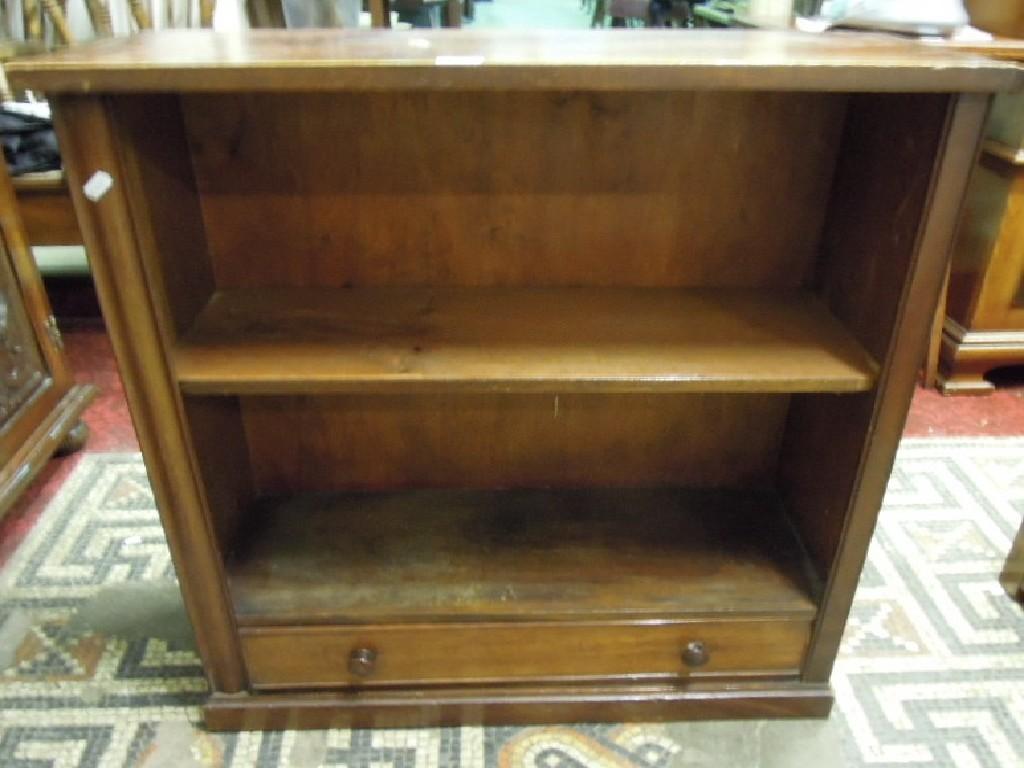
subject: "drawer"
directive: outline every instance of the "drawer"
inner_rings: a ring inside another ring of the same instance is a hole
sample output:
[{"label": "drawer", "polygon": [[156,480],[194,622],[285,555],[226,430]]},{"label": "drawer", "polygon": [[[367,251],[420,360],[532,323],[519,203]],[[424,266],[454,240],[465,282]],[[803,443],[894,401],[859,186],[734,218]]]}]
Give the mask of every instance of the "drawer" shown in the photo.
[{"label": "drawer", "polygon": [[251,686],[256,689],[585,679],[656,678],[759,673],[794,674],[799,670],[810,633],[808,621],[752,620],[725,621],[540,623],[422,624],[333,627],[264,627],[243,629],[242,644]]}]

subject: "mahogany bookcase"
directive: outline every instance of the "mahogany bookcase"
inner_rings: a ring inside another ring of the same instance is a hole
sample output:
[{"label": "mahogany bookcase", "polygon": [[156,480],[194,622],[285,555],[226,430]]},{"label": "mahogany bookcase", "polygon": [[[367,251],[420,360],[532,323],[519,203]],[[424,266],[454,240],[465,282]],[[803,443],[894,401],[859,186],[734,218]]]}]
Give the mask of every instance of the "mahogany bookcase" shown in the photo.
[{"label": "mahogany bookcase", "polygon": [[755,32],[462,32],[167,32],[96,43],[9,66],[11,81],[51,97],[70,184],[148,468],[212,692],[205,715],[212,729],[763,716],[824,716],[832,703],[828,680],[897,446],[991,92],[1015,85],[1018,73],[1006,65],[882,38]]}]

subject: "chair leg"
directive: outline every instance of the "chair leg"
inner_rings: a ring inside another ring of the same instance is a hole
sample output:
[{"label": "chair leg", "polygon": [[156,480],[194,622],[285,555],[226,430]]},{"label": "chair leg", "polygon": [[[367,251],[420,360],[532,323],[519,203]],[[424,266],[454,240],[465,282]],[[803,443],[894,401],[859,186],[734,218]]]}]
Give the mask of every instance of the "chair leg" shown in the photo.
[{"label": "chair leg", "polygon": [[370,0],[369,4],[371,17],[371,26],[374,28],[390,28],[390,5],[389,0]]},{"label": "chair leg", "polygon": [[462,0],[448,0],[446,7],[446,21],[445,26],[452,28],[460,28],[462,20]]},{"label": "chair leg", "polygon": [[129,0],[129,8],[139,30],[147,30],[153,28],[153,23],[147,7],[141,0]]}]

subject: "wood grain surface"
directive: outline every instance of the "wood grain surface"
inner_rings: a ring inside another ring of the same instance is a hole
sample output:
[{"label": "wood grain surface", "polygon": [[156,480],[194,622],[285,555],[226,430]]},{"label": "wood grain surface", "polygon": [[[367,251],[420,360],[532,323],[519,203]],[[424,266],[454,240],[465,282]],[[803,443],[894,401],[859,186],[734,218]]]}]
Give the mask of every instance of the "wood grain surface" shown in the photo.
[{"label": "wood grain surface", "polygon": [[814,591],[800,546],[772,494],[734,491],[685,491],[669,489],[585,489],[569,491],[426,491],[305,495],[265,501],[250,513],[247,537],[239,542],[227,568],[238,621],[244,625],[397,621],[413,618],[436,620],[619,617],[669,618],[738,614],[812,618],[815,612]]},{"label": "wood grain surface", "polygon": [[315,693],[305,692],[211,697],[204,708],[205,727],[214,730],[267,730],[329,728],[414,728],[484,724],[504,725],[513,724],[674,721],[692,719],[828,717],[834,699],[829,686],[782,680],[770,682],[736,682],[680,685],[678,681],[654,686],[650,683],[528,686],[475,686],[440,688],[427,693],[421,690],[374,690],[359,692]]},{"label": "wood grain surface", "polygon": [[[69,181],[213,698],[205,711],[211,728],[234,728],[828,714],[827,683],[886,485],[991,92],[1021,79],[1009,65],[888,38],[773,33],[417,31],[169,33],[98,43],[11,66],[13,81],[51,92]],[[676,654],[691,630],[704,630],[712,653],[705,676],[680,674]],[[379,670],[381,689],[336,692],[354,649],[353,669]],[[95,202],[81,188],[98,169],[110,172],[115,184]],[[308,690],[255,694],[255,687],[295,685]]]},{"label": "wood grain surface", "polygon": [[203,30],[176,30],[98,41],[6,65],[12,87],[54,92],[172,91],[254,91],[419,88],[638,90],[642,89],[754,89],[876,91],[990,91],[1012,87],[1020,78],[1012,65],[883,36],[832,34],[827,36],[771,31],[546,30],[415,30],[403,33],[387,30],[261,30],[229,34]]},{"label": "wood grain surface", "polygon": [[175,351],[175,370],[185,392],[211,394],[266,394],[332,392],[500,391],[505,392],[747,392],[864,391],[872,386],[877,365],[811,293],[728,290],[616,289],[612,288],[454,289],[345,289],[238,290],[217,293]]},{"label": "wood grain surface", "polygon": [[405,488],[502,488],[663,485],[771,487],[790,398],[785,395],[525,395],[497,394],[360,396],[240,397],[256,493],[279,494],[335,490]]},{"label": "wood grain surface", "polygon": [[27,174],[13,180],[19,211],[28,241],[32,246],[51,245],[79,245],[82,241],[70,195],[62,172],[51,172]]},{"label": "wood grain surface", "polygon": [[[884,361],[899,314],[906,276],[913,263],[921,222],[927,206],[936,154],[941,150],[946,117],[950,107],[948,97],[923,95],[900,97],[881,94],[854,96],[843,139],[846,150],[841,157],[830,202],[818,280],[832,311],[876,358]],[[870,421],[878,391],[852,398],[816,397],[797,400],[790,411],[779,476],[790,508],[810,551],[824,574],[831,572],[848,518],[847,504],[865,445],[871,440]]]},{"label": "wood grain surface", "polygon": [[[923,205],[912,239],[906,239],[905,268],[898,263],[889,264],[893,281],[903,286],[899,294],[879,284],[879,296],[888,296],[895,306],[892,328],[876,328],[878,342],[887,346],[877,391],[864,432],[865,438],[846,515],[843,533],[804,670],[805,681],[825,681],[836,658],[876,520],[880,510],[922,360],[931,319],[934,314],[968,181],[978,158],[982,130],[988,111],[988,99],[976,94],[963,94],[950,99],[941,112],[942,122],[935,117],[920,125],[919,139],[926,147],[936,140],[935,159],[927,176]],[[911,102],[894,105],[911,122],[924,119],[913,113]],[[875,345],[862,333],[873,324],[852,325],[869,350]]]},{"label": "wood grain surface", "polygon": [[0,339],[3,349],[0,355],[0,373],[4,381],[0,398],[0,516],[7,512],[43,468],[68,434],[75,427],[82,412],[95,396],[96,388],[89,384],[76,385],[51,310],[43,282],[32,254],[11,178],[5,168],[0,170],[0,297],[3,312],[0,321]]},{"label": "wood grain surface", "polygon": [[[383,625],[352,627],[243,628],[242,643],[250,678],[256,690],[350,687],[359,688],[395,685],[479,684],[488,682],[623,679],[631,680],[684,679],[753,673],[793,677],[799,669],[809,636],[809,621],[743,619],[724,621],[664,621],[645,623],[559,622]],[[347,667],[352,652],[369,649],[375,655],[371,668],[356,675]],[[707,659],[701,666],[691,667],[684,662],[683,651],[690,642],[701,643]]]},{"label": "wood grain surface", "polygon": [[[183,97],[182,106],[217,287],[418,285],[803,286],[812,271],[846,103],[845,95],[757,93],[509,93],[251,94]],[[800,131],[792,131],[793,115],[800,115]]]},{"label": "wood grain surface", "polygon": [[[102,100],[88,97],[63,97],[54,103],[55,127],[68,171],[68,179],[107,326],[125,385],[125,391],[172,556],[179,573],[188,574],[180,581],[185,603],[195,631],[197,646],[213,691],[236,692],[245,689],[244,670],[212,521],[208,513],[207,495],[196,469],[177,387],[167,363],[164,329],[172,326],[172,320],[158,310],[167,304],[154,301],[136,234],[150,222],[133,219],[130,201],[132,189],[129,173],[124,172],[113,119]],[[97,168],[104,168],[119,180],[98,204],[85,198],[82,186]],[[153,233],[143,232],[142,242],[153,243]]]}]

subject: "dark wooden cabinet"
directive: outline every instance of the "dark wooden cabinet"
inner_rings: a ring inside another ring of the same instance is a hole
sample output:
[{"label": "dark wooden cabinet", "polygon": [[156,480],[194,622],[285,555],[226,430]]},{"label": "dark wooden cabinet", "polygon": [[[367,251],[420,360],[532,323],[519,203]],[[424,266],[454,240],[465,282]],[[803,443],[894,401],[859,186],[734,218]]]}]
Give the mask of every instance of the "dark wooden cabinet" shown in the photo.
[{"label": "dark wooden cabinet", "polygon": [[85,428],[78,418],[95,393],[91,386],[75,384],[63,352],[61,338],[44,292],[41,279],[29,252],[10,179],[5,169],[0,169],[0,514],[5,513],[55,451],[77,447],[86,436]]},{"label": "dark wooden cabinet", "polygon": [[318,33],[175,32],[86,46],[9,67],[13,83],[50,94],[72,191],[139,435],[211,687],[205,718],[213,729],[827,714],[832,702],[828,681],[897,446],[991,92],[1017,82],[1013,67],[898,41],[769,33],[580,32]]},{"label": "dark wooden cabinet", "polygon": [[[996,95],[985,129],[983,146],[965,198],[946,288],[938,306],[925,365],[925,385],[937,384],[945,394],[988,394],[995,387],[985,376],[995,368],[1024,364],[1024,215],[1020,209],[1024,193],[1024,97],[1015,92]],[[942,45],[950,50],[984,55],[1007,61],[1024,62],[1024,41],[997,37],[990,41],[948,41]]]},{"label": "dark wooden cabinet", "polygon": [[984,375],[996,367],[1024,364],[1024,212],[1021,208],[1024,191],[1024,98],[1016,93],[997,97],[988,123],[980,160],[969,185],[959,234],[954,249],[947,294],[939,363],[939,386],[945,394],[984,394],[994,389]]}]

